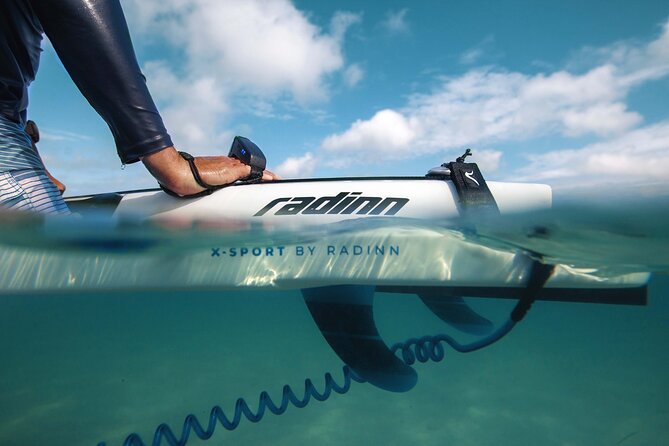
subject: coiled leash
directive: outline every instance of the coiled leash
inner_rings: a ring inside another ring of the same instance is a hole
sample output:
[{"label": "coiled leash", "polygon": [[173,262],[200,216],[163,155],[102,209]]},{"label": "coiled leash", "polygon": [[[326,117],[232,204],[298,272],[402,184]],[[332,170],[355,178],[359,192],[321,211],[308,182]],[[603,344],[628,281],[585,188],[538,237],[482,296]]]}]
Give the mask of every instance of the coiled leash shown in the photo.
[{"label": "coiled leash", "polygon": [[[153,435],[152,446],[168,445],[173,446],[185,446],[192,432],[201,440],[210,439],[219,423],[225,430],[235,430],[244,418],[253,423],[259,422],[268,411],[276,415],[282,415],[291,405],[297,408],[306,407],[311,400],[326,401],[333,393],[344,394],[349,391],[353,381],[363,383],[367,381],[358,375],[346,364],[343,368],[343,384],[338,384],[329,372],[325,374],[323,391],[319,391],[310,379],[305,379],[302,397],[298,397],[295,391],[288,385],[284,384],[280,404],[275,403],[267,391],[262,391],[259,396],[256,410],[251,409],[245,398],[238,398],[235,404],[232,418],[228,417],[220,406],[214,406],[211,410],[205,427],[194,414],[189,414],[184,420],[179,437],[177,437],[171,427],[165,423],[160,424]],[[440,362],[445,358],[444,343],[461,353],[472,352],[491,345],[507,335],[517,323],[521,321],[536,299],[555,269],[554,265],[544,264],[534,259],[525,286],[518,302],[510,313],[508,318],[498,329],[474,342],[462,344],[449,335],[424,336],[420,338],[412,338],[394,345],[389,349],[395,354],[399,354],[404,364],[411,365],[418,361],[424,363],[429,361]],[[125,438],[123,446],[147,446],[139,435],[134,433]],[[106,442],[100,442],[97,446],[106,446]]]}]

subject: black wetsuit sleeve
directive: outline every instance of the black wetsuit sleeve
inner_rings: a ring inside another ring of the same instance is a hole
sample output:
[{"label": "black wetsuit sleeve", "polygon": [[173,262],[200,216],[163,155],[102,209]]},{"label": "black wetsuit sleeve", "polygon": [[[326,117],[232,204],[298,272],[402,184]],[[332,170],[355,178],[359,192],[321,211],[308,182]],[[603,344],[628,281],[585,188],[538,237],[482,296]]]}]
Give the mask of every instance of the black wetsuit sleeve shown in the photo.
[{"label": "black wetsuit sleeve", "polygon": [[134,163],[143,156],[173,145],[148,90],[145,79],[138,65],[123,12],[119,0],[31,0],[31,4],[44,30],[69,74],[88,101],[108,124],[114,137],[119,155],[123,163]]}]

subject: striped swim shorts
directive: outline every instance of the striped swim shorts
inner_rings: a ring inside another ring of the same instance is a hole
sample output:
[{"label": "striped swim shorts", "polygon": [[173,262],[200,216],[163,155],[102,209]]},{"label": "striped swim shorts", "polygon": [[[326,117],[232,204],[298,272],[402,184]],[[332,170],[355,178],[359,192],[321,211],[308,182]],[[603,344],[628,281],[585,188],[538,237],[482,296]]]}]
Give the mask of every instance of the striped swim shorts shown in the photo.
[{"label": "striped swim shorts", "polygon": [[29,211],[53,214],[69,214],[68,208],[55,185],[46,175],[44,166],[34,146],[30,137],[26,132],[23,124],[14,122],[0,114],[0,208]]},{"label": "striped swim shorts", "polygon": [[5,172],[0,172],[0,207],[13,210],[30,211],[49,214],[69,214],[70,212],[59,191],[52,181],[46,175],[44,170],[34,169],[25,169]]}]

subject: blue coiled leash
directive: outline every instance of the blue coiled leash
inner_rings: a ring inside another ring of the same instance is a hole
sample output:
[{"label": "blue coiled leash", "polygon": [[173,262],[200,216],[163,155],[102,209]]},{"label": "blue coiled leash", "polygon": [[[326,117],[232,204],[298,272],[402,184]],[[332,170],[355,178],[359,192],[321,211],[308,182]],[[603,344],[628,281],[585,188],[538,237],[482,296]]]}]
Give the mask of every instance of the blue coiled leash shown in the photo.
[{"label": "blue coiled leash", "polygon": [[[267,391],[262,391],[259,396],[258,408],[254,412],[243,397],[236,400],[233,418],[229,419],[220,406],[216,406],[211,409],[206,429],[194,414],[190,414],[185,418],[181,431],[181,435],[177,438],[170,426],[165,423],[159,425],[153,436],[152,446],[160,446],[163,440],[170,446],[185,446],[192,432],[201,440],[206,440],[212,437],[218,424],[230,431],[236,429],[244,418],[253,423],[259,422],[268,411],[275,415],[282,415],[290,405],[300,409],[307,406],[312,398],[318,401],[326,401],[333,393],[344,394],[350,390],[352,382],[363,383],[367,381],[357,376],[348,366],[343,366],[343,384],[339,385],[328,371],[324,376],[324,389],[319,393],[311,379],[305,379],[303,395],[300,399],[289,385],[284,385],[280,405],[275,403]],[[443,344],[447,344],[456,351],[463,353],[472,352],[491,345],[507,335],[519,321],[523,319],[539,292],[554,270],[554,266],[534,261],[526,287],[508,319],[494,332],[474,342],[462,344],[449,335],[424,336],[420,338],[412,338],[393,345],[390,350],[395,354],[399,352],[403,361],[410,366],[417,361],[423,363],[430,361],[439,362],[445,358],[445,350]],[[133,433],[125,439],[123,446],[147,446],[138,434]],[[100,442],[97,446],[106,446],[106,442]]]},{"label": "blue coiled leash", "polygon": [[[151,446],[157,446],[164,444],[175,446],[185,446],[192,432],[202,441],[211,438],[218,423],[226,430],[235,430],[244,417],[252,423],[260,422],[267,410],[275,415],[282,415],[291,404],[299,409],[308,405],[312,398],[318,401],[326,401],[333,393],[344,394],[350,390],[352,382],[364,383],[366,381],[359,377],[347,366],[343,366],[343,384],[339,385],[328,371],[325,375],[325,384],[322,393],[317,390],[311,379],[305,379],[303,397],[299,398],[288,384],[283,387],[281,403],[277,405],[272,399],[267,391],[261,391],[259,398],[258,409],[254,412],[243,397],[236,400],[233,418],[228,418],[220,406],[216,406],[211,409],[206,429],[194,414],[190,414],[185,418],[181,431],[181,435],[177,437],[169,425],[163,423],[156,429]],[[430,361],[439,362],[445,357],[445,350],[442,343],[446,343],[459,352],[470,352],[490,345],[500,339],[512,329],[515,324],[510,318],[506,323],[493,333],[485,338],[469,344],[461,344],[448,335],[428,336],[410,339],[394,345],[390,348],[394,353],[401,352],[401,357],[407,365],[412,365],[417,361],[423,363]],[[125,439],[123,446],[147,446],[138,434],[133,433]],[[101,442],[97,446],[105,446],[107,443]]]}]

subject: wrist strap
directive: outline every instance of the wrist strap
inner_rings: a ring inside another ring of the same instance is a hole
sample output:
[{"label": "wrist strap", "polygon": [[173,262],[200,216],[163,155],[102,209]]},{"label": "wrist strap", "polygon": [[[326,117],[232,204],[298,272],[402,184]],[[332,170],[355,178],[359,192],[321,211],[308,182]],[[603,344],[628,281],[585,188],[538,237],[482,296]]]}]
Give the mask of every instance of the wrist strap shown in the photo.
[{"label": "wrist strap", "polygon": [[195,159],[193,156],[186,152],[179,151],[178,153],[183,157],[188,163],[193,176],[197,184],[206,189],[211,191],[220,188],[224,186],[214,186],[207,183],[202,179],[197,168],[195,164]]},{"label": "wrist strap", "polygon": [[[167,188],[163,185],[159,183],[160,188],[167,193],[167,194],[177,198],[196,198],[209,195],[216,190],[229,186],[229,184],[219,185],[214,186],[207,183],[202,179],[198,170],[195,164],[195,159],[193,156],[186,152],[179,151],[180,156],[187,161],[192,174],[196,183],[205,189],[205,190],[195,194],[187,195],[179,195],[173,191]],[[251,165],[251,173],[247,177],[243,178],[232,184],[247,184],[259,182],[262,178],[264,169],[257,166]]]},{"label": "wrist strap", "polygon": [[225,187],[227,185],[213,186],[207,183],[202,179],[196,166],[195,165],[195,158],[187,152],[178,151],[179,155],[188,162],[192,174],[196,183],[206,190],[193,194],[187,195],[180,195],[169,189],[159,183],[160,188],[167,193],[167,194],[176,198],[196,198],[209,195],[218,189]]}]

